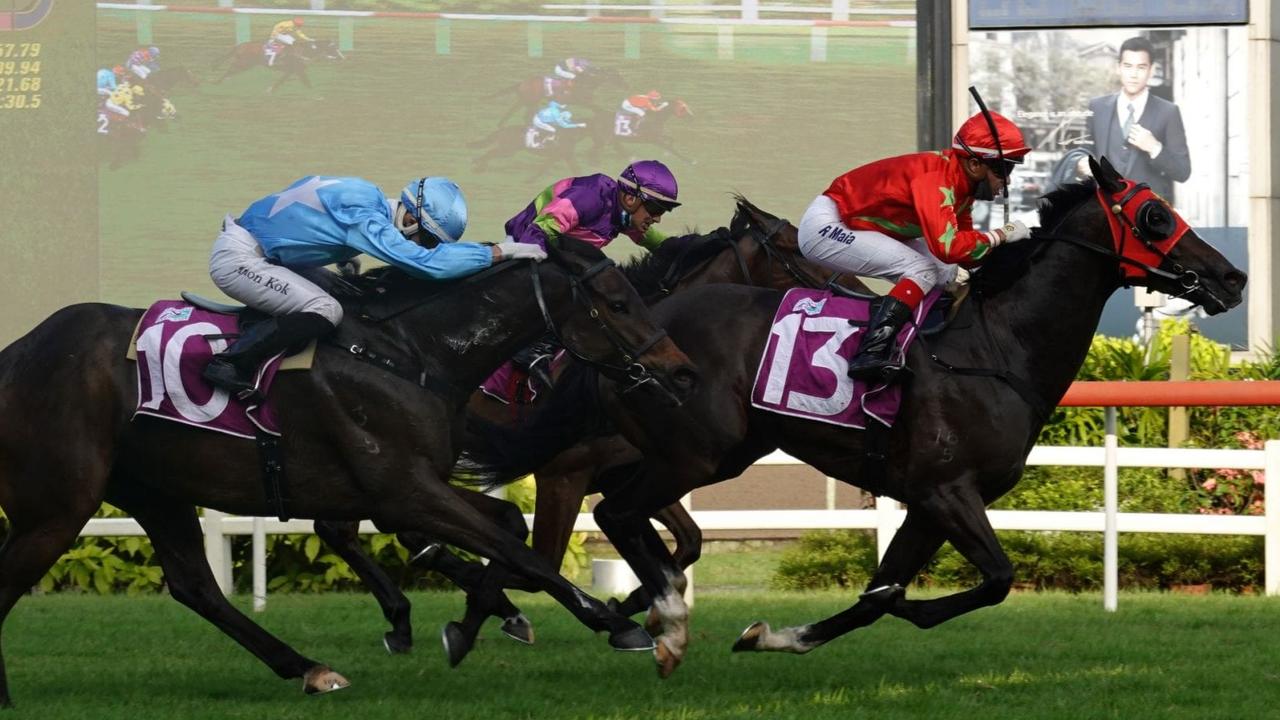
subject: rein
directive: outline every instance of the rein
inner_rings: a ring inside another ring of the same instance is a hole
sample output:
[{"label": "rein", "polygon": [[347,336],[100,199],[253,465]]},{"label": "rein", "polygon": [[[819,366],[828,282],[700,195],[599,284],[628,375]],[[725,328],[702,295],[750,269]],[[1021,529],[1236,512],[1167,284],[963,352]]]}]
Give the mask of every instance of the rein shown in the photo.
[{"label": "rein", "polygon": [[682,402],[672,393],[637,359],[667,336],[666,330],[659,328],[638,347],[633,347],[602,319],[592,299],[590,288],[584,283],[599,273],[616,265],[611,259],[604,258],[588,268],[580,275],[569,274],[572,296],[574,300],[587,309],[588,315],[596,322],[597,326],[610,342],[622,354],[623,366],[588,357],[568,344],[556,326],[546,303],[539,272],[536,264],[530,264],[535,297],[547,331],[566,352],[579,361],[599,369],[605,374],[616,379],[625,378],[629,384],[620,391],[623,395],[649,383],[655,384],[678,405]]}]

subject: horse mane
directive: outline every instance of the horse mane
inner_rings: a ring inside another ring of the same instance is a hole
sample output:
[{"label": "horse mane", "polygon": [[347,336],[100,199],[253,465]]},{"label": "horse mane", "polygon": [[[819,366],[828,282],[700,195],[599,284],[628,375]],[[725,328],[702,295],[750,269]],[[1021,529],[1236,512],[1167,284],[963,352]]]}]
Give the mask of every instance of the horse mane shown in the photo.
[{"label": "horse mane", "polygon": [[663,281],[674,264],[681,263],[677,280],[689,271],[724,250],[726,246],[723,241],[728,241],[730,236],[729,230],[722,227],[704,235],[695,232],[667,238],[653,251],[636,258],[619,267],[641,297],[648,298],[659,292]]},{"label": "horse mane", "polygon": [[[980,295],[989,296],[997,294],[1012,285],[1027,273],[1036,253],[1045,247],[1045,242],[1033,234],[1031,238],[1015,243],[1006,244],[994,249],[974,273],[971,282],[973,287]],[[1096,185],[1093,180],[1063,185],[1041,197],[1038,208],[1040,228],[1054,228],[1082,202],[1095,196]]]},{"label": "horse mane", "polygon": [[577,362],[570,362],[541,400],[532,406],[532,411],[512,424],[493,423],[468,412],[461,456],[452,471],[453,479],[469,486],[489,489],[510,483],[542,467],[563,451],[587,438],[612,433],[611,425],[600,406],[596,370]]}]

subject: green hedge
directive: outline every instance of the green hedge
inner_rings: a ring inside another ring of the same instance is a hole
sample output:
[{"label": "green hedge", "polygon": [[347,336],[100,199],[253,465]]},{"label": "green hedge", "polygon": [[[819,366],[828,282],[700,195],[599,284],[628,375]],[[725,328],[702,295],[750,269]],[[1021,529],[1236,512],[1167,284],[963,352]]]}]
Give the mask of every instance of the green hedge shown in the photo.
[{"label": "green hedge", "polygon": [[[1167,589],[1183,585],[1211,584],[1216,590],[1251,591],[1263,583],[1263,541],[1261,537],[1139,534],[1120,535],[1119,549],[1119,578],[1122,589]],[[1015,568],[1015,586],[1028,589],[1098,590],[1103,580],[1102,539],[1098,533],[999,532],[1000,541]],[[867,584],[876,566],[875,539],[870,531],[812,531],[786,552],[770,583],[777,589],[798,590],[838,587],[860,590]],[[976,569],[948,545],[921,571],[915,584],[925,587],[972,587],[982,579]]]}]

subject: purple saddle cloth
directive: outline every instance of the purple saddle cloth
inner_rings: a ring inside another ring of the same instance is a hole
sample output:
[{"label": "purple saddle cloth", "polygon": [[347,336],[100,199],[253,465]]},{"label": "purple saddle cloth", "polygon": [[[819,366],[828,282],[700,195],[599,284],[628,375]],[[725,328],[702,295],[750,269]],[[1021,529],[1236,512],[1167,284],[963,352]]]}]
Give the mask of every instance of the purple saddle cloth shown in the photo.
[{"label": "purple saddle cloth", "polygon": [[[891,427],[897,414],[901,399],[901,385],[875,381],[853,380],[847,376],[848,363],[866,332],[870,313],[869,301],[838,296],[829,291],[793,287],[786,293],[776,313],[770,336],[761,360],[752,392],[752,406],[777,413],[864,430],[869,420]],[[896,357],[901,361],[933,304],[942,295],[939,288],[927,295],[898,335]]]}]

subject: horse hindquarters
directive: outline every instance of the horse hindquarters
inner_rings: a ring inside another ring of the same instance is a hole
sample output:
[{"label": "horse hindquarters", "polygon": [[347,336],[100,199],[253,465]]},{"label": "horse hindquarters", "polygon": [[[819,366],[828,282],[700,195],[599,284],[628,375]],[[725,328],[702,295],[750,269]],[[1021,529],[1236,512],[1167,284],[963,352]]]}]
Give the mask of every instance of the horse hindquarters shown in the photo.
[{"label": "horse hindquarters", "polygon": [[[113,455],[114,438],[125,422],[132,395],[125,370],[124,348],[139,313],[122,308],[85,304],[59,311],[0,353],[0,406],[7,411],[0,416],[0,507],[9,519],[10,529],[0,552],[0,624],[23,593],[29,590],[73,543],[82,528],[102,502]],[[0,705],[7,705],[10,699],[0,660]]]}]

